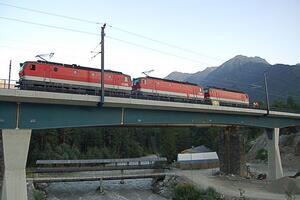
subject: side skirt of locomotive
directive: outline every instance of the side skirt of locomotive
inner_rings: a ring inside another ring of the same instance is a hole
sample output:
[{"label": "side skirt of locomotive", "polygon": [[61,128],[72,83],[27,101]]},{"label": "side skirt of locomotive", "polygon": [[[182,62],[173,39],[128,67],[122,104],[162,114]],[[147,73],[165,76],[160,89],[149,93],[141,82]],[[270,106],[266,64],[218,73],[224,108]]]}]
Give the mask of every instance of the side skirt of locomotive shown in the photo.
[{"label": "side skirt of locomotive", "polygon": [[208,98],[205,98],[205,104],[207,104],[215,106],[221,106],[236,107],[247,108],[249,107],[249,103],[240,103],[227,101],[217,100],[212,100]]},{"label": "side skirt of locomotive", "polygon": [[[101,89],[100,84],[99,82],[99,87],[86,86],[69,84],[52,82],[48,82],[29,80],[20,80],[19,83],[19,87],[21,90],[25,90],[46,91],[50,92],[67,93],[83,94],[94,95],[100,95],[101,93]],[[108,96],[125,97],[129,98],[131,94],[131,90],[116,89],[110,88],[105,87],[105,95]]]},{"label": "side skirt of locomotive", "polygon": [[191,98],[187,98],[183,96],[169,95],[170,94],[156,93],[143,92],[141,91],[135,90],[134,92],[133,90],[131,97],[133,98],[142,99],[153,100],[166,101],[177,102],[194,103],[198,103],[203,104],[204,102],[204,98],[197,98],[193,97]]}]

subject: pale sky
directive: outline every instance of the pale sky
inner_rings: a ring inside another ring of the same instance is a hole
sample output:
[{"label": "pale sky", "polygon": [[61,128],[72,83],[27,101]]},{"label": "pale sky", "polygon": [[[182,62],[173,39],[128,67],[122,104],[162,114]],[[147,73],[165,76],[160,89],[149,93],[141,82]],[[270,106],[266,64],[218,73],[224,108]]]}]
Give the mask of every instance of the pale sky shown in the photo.
[{"label": "pale sky", "polygon": [[[271,64],[279,63],[292,64],[300,63],[300,0],[254,0],[250,1],[226,0],[153,0],[149,1],[133,0],[53,0],[49,1],[43,0],[0,0],[0,78],[8,78],[8,67],[10,58],[13,63],[12,78],[17,80],[18,76],[19,63],[30,60],[36,60],[35,55],[54,52],[55,54],[51,61],[100,68],[100,55],[93,59],[91,52],[100,41],[100,24],[83,22],[29,11],[30,9],[102,23],[104,22],[114,27],[107,26],[105,44],[105,68],[122,72],[135,77],[142,76],[141,72],[153,69],[151,76],[164,77],[173,71],[178,71],[192,73],[202,70],[209,66],[217,66],[236,55],[257,56],[264,58]],[[20,20],[32,23],[66,28],[90,33],[87,34],[20,22]],[[126,33],[126,31],[152,39],[152,41]],[[173,48],[154,41],[158,41],[182,48]],[[15,8],[11,6],[27,8],[27,10]],[[133,43],[140,46],[135,46],[128,43]],[[120,32],[117,28],[124,30]],[[99,46],[96,50],[100,50]]]}]

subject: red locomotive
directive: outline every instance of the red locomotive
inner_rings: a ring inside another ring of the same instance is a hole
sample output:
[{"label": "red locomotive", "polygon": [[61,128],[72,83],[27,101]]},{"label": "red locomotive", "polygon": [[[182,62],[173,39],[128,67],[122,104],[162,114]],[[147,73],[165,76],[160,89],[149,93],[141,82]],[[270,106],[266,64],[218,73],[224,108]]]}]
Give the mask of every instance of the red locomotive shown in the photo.
[{"label": "red locomotive", "polygon": [[[208,88],[204,90],[203,87],[190,83],[163,79],[151,77],[145,77],[137,78],[132,81],[130,76],[116,71],[105,70],[104,81],[105,95],[112,96],[121,96],[131,98],[143,98],[159,100],[177,101],[181,101],[199,103],[205,103],[213,105],[238,106],[249,107],[249,98],[247,94],[240,92],[217,88]],[[20,89],[52,91],[53,92],[82,93],[83,94],[99,95],[101,88],[101,70],[93,68],[43,61],[27,61],[22,64],[19,74],[20,77],[19,84]]]},{"label": "red locomotive", "polygon": [[[84,67],[75,65],[71,65],[49,62],[39,61],[37,62],[31,61],[22,64],[21,69],[19,73],[20,78],[19,82],[20,86],[20,89],[43,90],[51,91],[66,92],[77,93],[98,94],[100,90],[101,86],[101,70],[93,68]],[[132,84],[131,77],[120,72],[105,70],[104,79],[104,83],[105,91],[109,92],[114,95],[124,95],[129,96],[131,93],[131,88]]]},{"label": "red locomotive", "polygon": [[204,97],[203,88],[195,84],[170,80],[163,79],[152,77],[146,76],[148,77],[144,77],[133,79],[133,85],[132,89],[133,93],[151,97],[163,97],[171,99],[184,100],[194,100],[203,101]]},{"label": "red locomotive", "polygon": [[211,87],[212,88],[209,88],[205,89],[205,101],[212,105],[220,105],[227,106],[225,105],[234,106],[239,106],[248,107],[249,105],[249,98],[247,94],[241,92],[225,89],[223,89]]}]

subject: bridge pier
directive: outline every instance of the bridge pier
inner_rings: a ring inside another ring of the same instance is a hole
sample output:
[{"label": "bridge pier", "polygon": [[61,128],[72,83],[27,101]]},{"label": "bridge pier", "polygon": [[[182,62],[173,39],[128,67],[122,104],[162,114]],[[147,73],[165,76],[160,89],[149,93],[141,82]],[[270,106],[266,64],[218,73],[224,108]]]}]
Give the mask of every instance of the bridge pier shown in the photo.
[{"label": "bridge pier", "polygon": [[226,174],[233,174],[241,176],[246,176],[246,171],[245,150],[245,140],[241,130],[238,127],[234,126],[228,126],[230,127],[226,127],[224,131],[220,133],[219,142],[219,152],[218,152],[220,164],[220,171],[221,171]]},{"label": "bridge pier", "polygon": [[30,139],[31,135],[31,129],[3,129],[2,132],[3,145],[4,165],[4,174],[3,179],[1,200],[27,200],[26,172],[25,171],[28,152]]},{"label": "bridge pier", "polygon": [[280,154],[279,147],[279,128],[269,129],[268,127],[266,130],[267,138],[268,158],[268,179],[273,180],[283,177],[283,172]]}]

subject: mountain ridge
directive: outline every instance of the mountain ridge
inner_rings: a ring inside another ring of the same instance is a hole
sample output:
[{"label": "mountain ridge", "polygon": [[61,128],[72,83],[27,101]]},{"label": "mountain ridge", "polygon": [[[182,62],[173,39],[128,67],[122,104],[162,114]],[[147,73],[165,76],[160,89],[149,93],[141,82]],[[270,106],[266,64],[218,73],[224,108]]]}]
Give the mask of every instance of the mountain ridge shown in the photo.
[{"label": "mountain ridge", "polygon": [[300,102],[300,69],[299,65],[294,65],[278,64],[272,65],[264,59],[257,56],[253,57],[249,57],[241,55],[237,55],[222,64],[218,67],[207,68],[201,71],[194,73],[185,73],[177,72],[175,76],[170,76],[172,73],[165,77],[168,79],[195,83],[204,87],[212,86],[242,91],[248,93],[251,101],[265,101],[264,78],[264,73],[266,73],[268,85],[270,101],[273,102],[277,100],[285,101],[288,96],[292,96],[298,102]]}]

